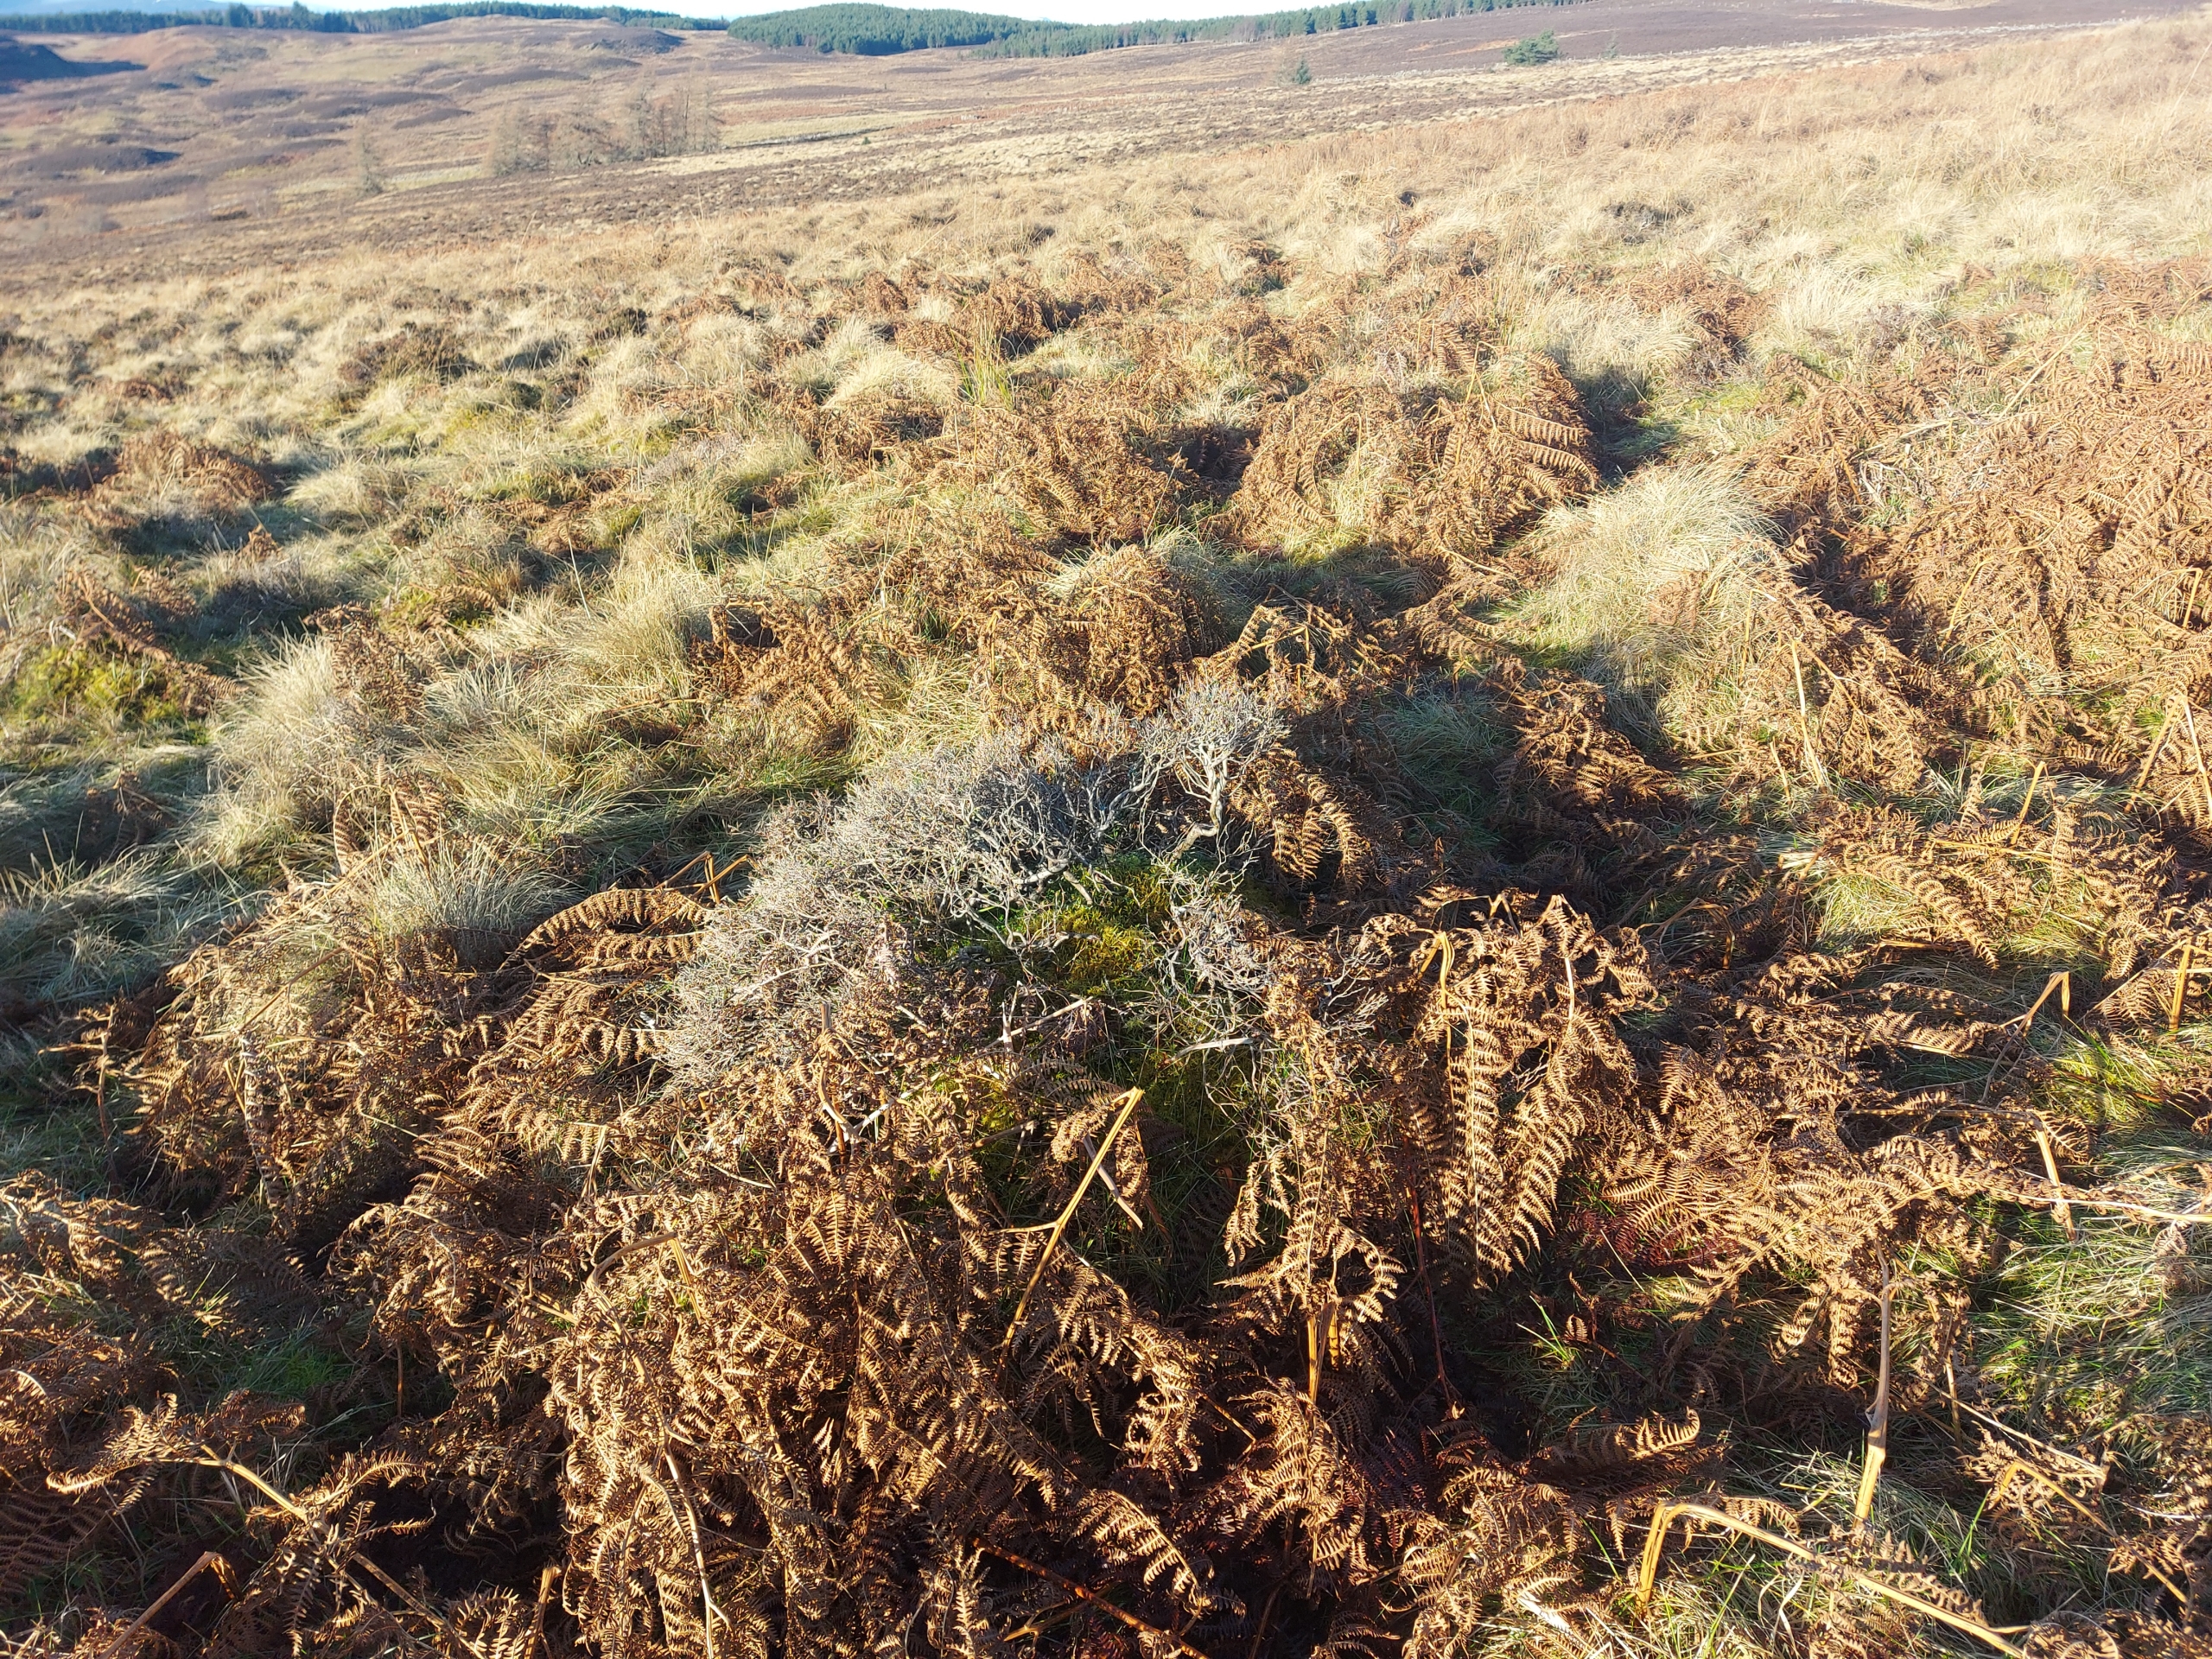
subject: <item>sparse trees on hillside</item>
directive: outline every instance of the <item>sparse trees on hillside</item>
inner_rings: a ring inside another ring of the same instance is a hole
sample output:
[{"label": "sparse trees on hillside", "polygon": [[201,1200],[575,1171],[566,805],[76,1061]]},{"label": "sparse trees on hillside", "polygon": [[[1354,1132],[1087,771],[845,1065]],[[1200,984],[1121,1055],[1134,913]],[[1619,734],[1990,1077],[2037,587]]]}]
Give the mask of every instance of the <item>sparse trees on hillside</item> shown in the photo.
[{"label": "sparse trees on hillside", "polygon": [[702,79],[693,76],[664,92],[643,86],[614,111],[582,99],[565,110],[543,114],[504,111],[494,124],[485,162],[486,174],[495,178],[533,171],[569,171],[619,162],[709,152],[718,147],[719,136],[711,91]]}]

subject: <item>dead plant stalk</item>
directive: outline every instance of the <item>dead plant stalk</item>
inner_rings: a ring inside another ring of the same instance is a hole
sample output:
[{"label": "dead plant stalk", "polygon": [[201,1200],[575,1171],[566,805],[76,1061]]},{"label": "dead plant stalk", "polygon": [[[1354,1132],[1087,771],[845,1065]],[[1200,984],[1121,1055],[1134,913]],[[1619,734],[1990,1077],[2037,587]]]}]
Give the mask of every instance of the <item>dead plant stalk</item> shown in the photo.
[{"label": "dead plant stalk", "polygon": [[1654,1513],[1638,1576],[1637,1605],[1647,1605],[1654,1590],[1667,1532],[1676,1519],[1689,1519],[1728,1529],[1788,1554],[1824,1573],[1834,1573],[1848,1581],[1971,1637],[1995,1650],[2019,1659],[2029,1659],[2025,1651],[1986,1626],[1886,1583],[1855,1567],[1827,1560],[1808,1547],[1704,1503],[1688,1502],[1663,1504]]}]

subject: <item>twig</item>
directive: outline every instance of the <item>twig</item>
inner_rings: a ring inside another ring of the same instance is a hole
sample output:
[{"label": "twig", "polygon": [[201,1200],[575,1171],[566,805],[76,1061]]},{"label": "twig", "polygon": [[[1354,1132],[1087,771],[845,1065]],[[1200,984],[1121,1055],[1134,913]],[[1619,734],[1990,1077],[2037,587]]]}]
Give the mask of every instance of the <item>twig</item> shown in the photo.
[{"label": "twig", "polygon": [[1813,741],[1802,663],[1796,641],[1793,638],[1790,646],[1801,722],[1801,733],[1808,768],[1818,786],[1825,791],[1828,786],[1828,779]]},{"label": "twig", "polygon": [[2102,1198],[2069,1192],[2066,1196],[2069,1202],[2086,1208],[2107,1210],[2176,1224],[2183,1224],[2212,1222],[2212,1211],[2177,1212],[2159,1210],[2123,1200]]},{"label": "twig", "polygon": [[676,870],[662,879],[658,885],[663,887],[672,887],[694,868],[701,864],[702,861],[711,863],[712,855],[710,849],[696,855]]},{"label": "twig", "polygon": [[1197,1397],[1244,1437],[1249,1446],[1256,1447],[1258,1444],[1257,1436],[1238,1419],[1203,1392],[1199,1392]]},{"label": "twig", "polygon": [[2024,381],[2006,404],[1994,416],[1978,417],[1973,410],[1963,410],[1890,434],[1866,452],[1871,457],[1897,443],[1961,423],[1976,422],[1984,429],[2009,418],[2040,377],[2081,338],[2082,330],[2050,354]]},{"label": "twig", "polygon": [[[252,1470],[203,1446],[199,1458],[156,1460],[180,1461],[221,1470],[249,1483],[311,1532],[318,1541],[327,1541],[324,1526]],[[481,1659],[486,1659],[480,1649],[423,1603],[368,1556],[358,1554],[340,1564],[340,1570],[349,1573],[358,1564],[413,1611],[458,1646]]]},{"label": "twig", "polygon": [[531,1643],[524,1649],[524,1659],[530,1659],[540,1646],[547,1646],[544,1637],[544,1620],[552,1587],[562,1577],[563,1568],[558,1563],[546,1566],[541,1574],[534,1613]]},{"label": "twig", "polygon": [[705,873],[696,886],[706,890],[715,905],[721,902],[718,884],[750,861],[741,855],[718,865],[710,848],[699,853],[655,884],[661,888],[674,889],[692,869],[703,865]]},{"label": "twig", "polygon": [[[716,1659],[712,1625],[716,1618],[723,1617],[712,1599],[707,1564],[703,1551],[703,1540],[696,1510],[672,1450],[664,1447],[663,1459],[675,1484],[677,1496],[683,1501],[683,1517],[689,1530],[700,1582],[700,1592],[702,1606],[702,1642],[705,1659]],[[679,1248],[677,1258],[681,1264],[683,1259]]]},{"label": "twig", "polygon": [[206,1551],[147,1608],[100,1650],[101,1658],[126,1652],[132,1638],[203,1571],[212,1569],[226,1591],[235,1591],[234,1574],[226,1559],[217,1552]]},{"label": "twig", "polygon": [[1439,982],[1440,994],[1447,989],[1453,965],[1454,947],[1448,930],[1440,927],[1435,930],[1417,958],[1412,963],[1412,970],[1417,976],[1424,974],[1431,962],[1442,958]]},{"label": "twig", "polygon": [[2045,358],[2015,391],[1996,419],[2001,421],[2008,417],[2025,397],[2027,392],[2049,368],[2070,350],[2086,331],[2077,329],[2075,334]]},{"label": "twig", "polygon": [[2173,994],[2169,1006],[2167,1030],[2170,1035],[2177,1030],[2186,995],[2194,947],[2194,935],[2183,944],[2181,961],[2176,976]]},{"label": "twig", "polygon": [[1426,1298],[1434,1352],[1437,1380],[1447,1402],[1452,1399],[1452,1390],[1446,1372],[1437,1300],[1426,1262],[1425,1230],[1417,1187],[1402,1172],[1410,1207],[1418,1270]]},{"label": "twig", "polygon": [[2170,701],[2161,724],[2152,745],[2146,753],[2134,785],[2123,804],[2123,810],[2132,805],[2147,783],[2153,764],[2162,750],[2170,729],[2172,708]]},{"label": "twig", "polygon": [[2063,1462],[2074,1464],[2101,1481],[2107,1471],[2102,1466],[2063,1450],[1971,1405],[1957,1402],[1954,1389],[1954,1404],[1967,1414],[2016,1440],[2034,1447]]},{"label": "twig", "polygon": [[2062,1018],[2070,1018],[2070,970],[2058,970],[2050,976],[2044,989],[2026,1013],[2005,1025],[2017,1024],[2024,1031],[2031,1027],[2041,1008],[2055,991],[2060,995]]},{"label": "twig", "polygon": [[1248,1659],[1258,1659],[1267,1635],[1272,1615],[1284,1584],[1285,1580],[1279,1578],[1270,1590],[1256,1624],[1254,1637],[1248,1654]]},{"label": "twig", "polygon": [[1878,1383],[1873,1406],[1869,1416],[1861,1478],[1854,1507],[1854,1522],[1862,1529],[1870,1515],[1883,1466],[1886,1460],[1891,1360],[1891,1318],[1894,1287],[1886,1258],[1882,1264],[1882,1283],[1879,1301],[1880,1327],[1880,1352]]},{"label": "twig", "polygon": [[2036,793],[2044,772],[2044,764],[2039,760],[2035,768],[2018,815],[2006,837],[2008,846],[2016,842],[2019,832],[2025,823]]},{"label": "twig", "polygon": [[2037,1125],[2034,1135],[2053,1193],[2052,1206],[2053,1215],[2070,1241],[2078,1238],[2078,1230],[2072,1217],[2064,1186],[2056,1165],[2052,1138],[2046,1121],[2039,1111],[2035,1116]]},{"label": "twig", "polygon": [[2014,845],[2011,839],[1999,842],[1967,841],[1929,836],[1928,845],[1948,850],[1992,854],[2020,858],[2053,860],[2054,855],[2049,849]]},{"label": "twig", "polygon": [[2032,1480],[2062,1499],[2084,1517],[2109,1534],[2112,1530],[2108,1522],[2049,1476],[2020,1459],[2015,1459],[2007,1463],[1993,1485],[1990,1500],[1992,1507],[1999,1504],[2014,1480],[2023,1477]]},{"label": "twig", "polygon": [[1855,1567],[1826,1560],[1805,1546],[1705,1504],[1692,1502],[1662,1504],[1653,1516],[1639,1574],[1637,1594],[1638,1605],[1647,1605],[1653,1591],[1667,1533],[1675,1518],[1690,1518],[1722,1527],[1779,1549],[1820,1569],[1838,1573],[1849,1580],[1973,1637],[2013,1659],[2029,1659],[2024,1649],[2008,1642],[1988,1627],[1887,1583]]},{"label": "twig", "polygon": [[[2000,1503],[2015,1478],[2026,1478],[2054,1495],[2111,1537],[2115,1531],[2103,1516],[2088,1507],[2046,1473],[2016,1458],[2006,1464],[1993,1484],[1989,1502],[1992,1508]],[[2133,1563],[2152,1576],[2185,1606],[2190,1603],[2186,1592],[2157,1566],[2145,1559]]]},{"label": "twig", "polygon": [[1150,1636],[1187,1659],[1208,1659],[1203,1652],[1185,1643],[1173,1633],[1130,1614],[1085,1586],[1051,1569],[977,1538],[971,1541],[976,1548],[1050,1582],[1071,1595],[1088,1603],[1133,1629]]},{"label": "twig", "polygon": [[284,985],[240,1022],[238,1031],[241,1035],[279,1001],[289,995],[314,970],[346,949],[343,943],[325,950],[289,976]]},{"label": "twig", "polygon": [[2212,773],[2208,773],[2207,766],[2194,721],[2192,708],[2184,696],[2182,705],[2187,731],[2190,741],[2193,760],[2203,793],[2208,820],[2212,820]]},{"label": "twig", "polygon": [[[1112,1176],[1105,1172],[1102,1166],[1096,1178],[1114,1203],[1130,1221],[1136,1231],[1142,1232],[1145,1226],[1145,1220],[1132,1206],[1120,1191]],[[1167,1230],[1148,1192],[1143,1195],[1163,1232]],[[1088,1135],[1083,1137],[1084,1149],[1096,1155],[1097,1149]]]},{"label": "twig", "polygon": [[670,1250],[682,1281],[692,1300],[695,1312],[703,1313],[705,1306],[703,1294],[678,1239],[671,1234],[667,1238]]},{"label": "twig", "polygon": [[1027,1304],[1053,1252],[1093,1179],[1096,1176],[1116,1139],[1143,1096],[1142,1089],[1132,1089],[1126,1096],[1119,1115],[1101,1141],[1097,1151],[1070,1199],[1052,1224],[1046,1243],[1017,1306],[1001,1346],[1009,1345],[1021,1325]]},{"label": "twig", "polygon": [[[2192,933],[2183,936],[2174,943],[2171,943],[2145,962],[2145,967],[2153,967],[2164,961],[2193,940],[2196,936]],[[2195,971],[2212,974],[2212,966],[2202,966]]]},{"label": "twig", "polygon": [[1002,1640],[1009,1643],[1041,1634],[1080,1611],[1084,1605],[1080,1599],[1071,1599],[1034,1615],[1021,1625],[1006,1633]]},{"label": "twig", "polygon": [[[1989,1502],[1992,1508],[2000,1504],[2015,1479],[2025,1478],[2053,1494],[2109,1536],[2115,1535],[2109,1522],[2046,1473],[2016,1458],[2006,1464],[1993,1484]],[[2186,1605],[2189,1600],[2185,1592],[2155,1565],[2145,1560],[2135,1562]]]}]

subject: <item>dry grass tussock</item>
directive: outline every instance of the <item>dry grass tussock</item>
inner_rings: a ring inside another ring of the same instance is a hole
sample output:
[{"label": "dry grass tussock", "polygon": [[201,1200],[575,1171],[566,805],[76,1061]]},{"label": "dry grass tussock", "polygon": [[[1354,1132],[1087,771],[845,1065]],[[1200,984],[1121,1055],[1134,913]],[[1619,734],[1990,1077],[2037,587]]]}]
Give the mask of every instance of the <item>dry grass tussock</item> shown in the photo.
[{"label": "dry grass tussock", "polygon": [[18,1655],[963,1655],[969,1659],[1993,1652],[2164,1659],[2212,1645],[2207,1164],[2212,1164],[2212,270],[2199,21],[1916,65],[1525,112],[1462,144],[1411,131],[1107,177],[333,274],[10,301],[0,340],[0,1637]]}]

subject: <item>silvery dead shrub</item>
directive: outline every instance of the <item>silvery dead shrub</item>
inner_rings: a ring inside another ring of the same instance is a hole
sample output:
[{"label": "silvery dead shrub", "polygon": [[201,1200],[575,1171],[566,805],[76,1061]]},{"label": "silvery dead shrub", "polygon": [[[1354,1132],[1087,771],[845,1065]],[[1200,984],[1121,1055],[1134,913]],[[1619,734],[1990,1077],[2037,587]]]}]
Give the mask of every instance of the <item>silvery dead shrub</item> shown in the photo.
[{"label": "silvery dead shrub", "polygon": [[[1007,914],[1056,879],[1104,857],[1119,834],[1171,860],[1208,839],[1222,849],[1229,791],[1282,734],[1279,715],[1250,692],[1208,685],[1188,688],[1166,710],[1133,729],[1128,752],[1081,766],[1057,742],[1024,750],[1011,734],[884,764],[837,804],[824,798],[783,810],[766,826],[755,880],[743,901],[718,913],[675,988],[677,1005],[664,1053],[682,1083],[699,1087],[753,1058],[785,1054],[865,985],[893,983],[912,957],[915,934],[986,929],[1017,944],[1000,925]],[[1220,904],[1195,890],[1176,927],[1191,938],[1190,972],[1228,989],[1257,982],[1257,968]]]}]

